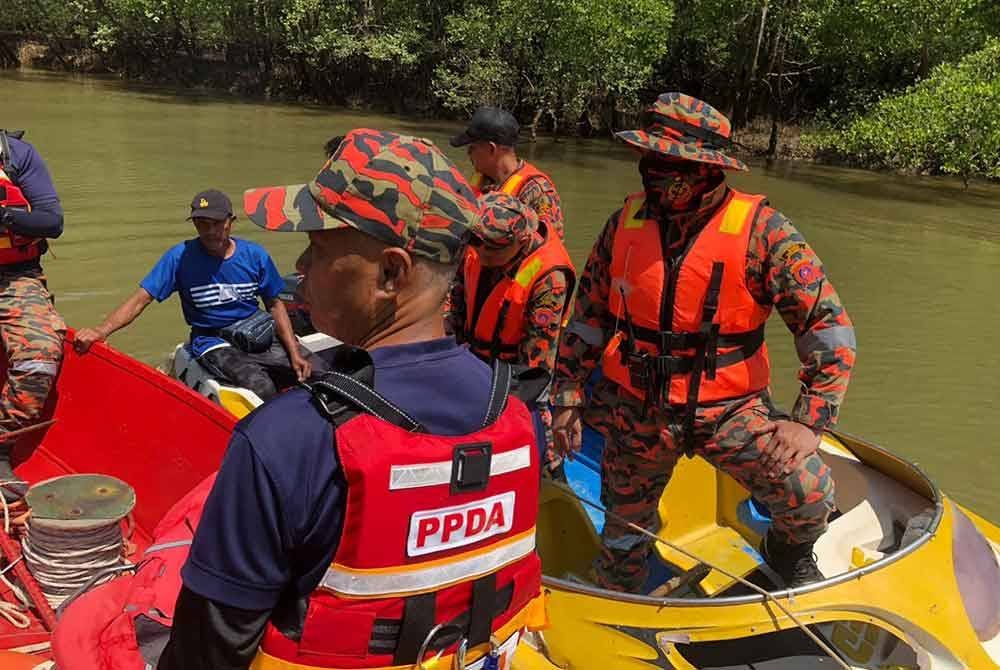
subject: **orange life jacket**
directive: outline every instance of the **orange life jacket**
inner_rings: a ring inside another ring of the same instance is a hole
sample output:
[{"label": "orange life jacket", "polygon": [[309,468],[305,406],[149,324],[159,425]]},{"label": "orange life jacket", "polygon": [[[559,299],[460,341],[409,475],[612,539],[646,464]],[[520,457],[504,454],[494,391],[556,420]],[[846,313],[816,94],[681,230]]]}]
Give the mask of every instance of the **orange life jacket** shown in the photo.
[{"label": "orange life jacket", "polygon": [[[314,385],[313,393],[335,423],[335,449],[348,486],[343,532],[329,569],[309,598],[291,609],[291,618],[276,612],[267,626],[252,670],[384,669],[403,670],[441,653],[440,668],[451,668],[458,654],[472,667],[493,649],[495,669],[508,670],[521,633],[545,626],[540,560],[535,551],[539,466],[532,416],[523,401],[508,395],[512,380],[510,366],[497,362],[482,429],[464,436],[432,435],[364,383],[336,372]],[[340,402],[345,398],[364,412],[352,417],[344,416]]]},{"label": "orange life jacket", "polygon": [[687,406],[688,419],[692,421],[695,405],[742,397],[767,387],[771,376],[763,330],[772,306],[759,304],[750,293],[745,282],[747,252],[751,230],[766,198],[730,190],[723,204],[678,259],[664,259],[660,222],[638,217],[644,209],[644,193],[629,195],[621,213],[613,242],[609,307],[620,326],[604,351],[603,374],[634,395],[658,403]]},{"label": "orange life jacket", "polygon": [[[567,296],[571,296],[575,285],[575,271],[567,251],[556,235],[546,235],[545,243],[522,260],[513,276],[506,276],[493,287],[479,308],[478,291],[482,267],[478,252],[470,246],[467,250],[463,266],[466,311],[465,336],[471,351],[484,360],[499,359],[512,362],[517,360],[520,345],[526,333],[526,313],[528,302],[536,285],[553,271],[561,270],[568,276]],[[570,302],[567,298],[560,321],[567,315]]]},{"label": "orange life jacket", "polygon": [[[521,167],[514,172],[499,186],[498,191],[514,197],[519,197],[520,193],[530,180],[539,177],[552,181],[549,176],[530,163],[524,161]],[[485,176],[476,171],[469,181],[477,197],[482,195],[486,180]]]},{"label": "orange life jacket", "polygon": [[[31,207],[29,202],[14,180],[16,176],[16,169],[11,162],[11,156],[6,132],[0,128],[0,206],[12,209],[19,209],[30,211]],[[18,235],[6,228],[0,235],[0,265],[9,265],[27,262],[39,258],[43,253],[42,239]]]}]

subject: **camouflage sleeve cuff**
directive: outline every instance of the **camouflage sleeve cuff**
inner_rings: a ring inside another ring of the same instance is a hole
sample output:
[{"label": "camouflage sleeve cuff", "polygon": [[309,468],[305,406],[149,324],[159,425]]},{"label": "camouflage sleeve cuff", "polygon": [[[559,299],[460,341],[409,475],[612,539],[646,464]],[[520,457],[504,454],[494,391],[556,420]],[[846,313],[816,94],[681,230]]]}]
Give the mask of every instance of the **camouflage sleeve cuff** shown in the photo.
[{"label": "camouflage sleeve cuff", "polygon": [[809,427],[818,433],[833,427],[837,421],[839,407],[820,397],[814,396],[803,392],[796,401],[791,414],[792,419]]},{"label": "camouflage sleeve cuff", "polygon": [[559,407],[569,407],[582,406],[586,404],[586,397],[583,388],[572,384],[563,383],[561,384],[556,381],[550,391],[550,401],[552,405]]}]

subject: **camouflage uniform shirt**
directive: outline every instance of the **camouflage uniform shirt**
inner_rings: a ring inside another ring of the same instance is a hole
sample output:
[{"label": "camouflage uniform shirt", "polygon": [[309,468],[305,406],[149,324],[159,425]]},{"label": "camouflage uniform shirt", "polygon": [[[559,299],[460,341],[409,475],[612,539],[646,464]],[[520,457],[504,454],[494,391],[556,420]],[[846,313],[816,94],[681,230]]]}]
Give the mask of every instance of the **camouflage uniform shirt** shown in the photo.
[{"label": "camouflage uniform shirt", "polygon": [[[749,291],[759,303],[774,305],[794,337],[801,364],[798,375],[801,391],[792,412],[792,418],[817,430],[832,426],[836,421],[855,360],[856,348],[852,323],[836,291],[826,276],[819,258],[787,218],[767,206],[756,221],[749,240],[746,264],[746,280]],[[581,275],[572,319],[561,342],[551,400],[558,406],[584,405],[584,388],[587,378],[598,365],[605,345],[615,332],[616,320],[608,307],[613,238],[620,216],[620,210],[611,216],[595,244]],[[727,186],[723,183],[703,196],[700,210],[671,217],[669,250],[679,254],[708,221],[726,196]]]}]

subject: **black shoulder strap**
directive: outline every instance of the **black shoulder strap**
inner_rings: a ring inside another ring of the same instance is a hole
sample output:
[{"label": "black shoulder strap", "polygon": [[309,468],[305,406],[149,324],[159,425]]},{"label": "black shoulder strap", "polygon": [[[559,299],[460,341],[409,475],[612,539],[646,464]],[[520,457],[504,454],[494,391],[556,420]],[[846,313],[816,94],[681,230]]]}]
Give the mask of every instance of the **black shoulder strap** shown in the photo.
[{"label": "black shoulder strap", "polygon": [[493,374],[487,412],[481,426],[485,427],[494,423],[506,407],[512,384],[513,372],[509,363],[499,360],[495,360],[493,366]]},{"label": "black shoulder strap", "polygon": [[322,413],[336,423],[341,414],[337,403],[342,407],[344,403],[354,408],[411,432],[424,432],[421,424],[368,386],[348,375],[338,372],[329,372],[319,381],[307,385]]},{"label": "black shoulder strap", "polygon": [[0,167],[3,167],[8,174],[9,178],[13,179],[16,170],[12,162],[11,153],[8,140],[8,135],[6,130],[0,128]]},{"label": "black shoulder strap", "polygon": [[405,412],[374,391],[374,364],[369,353],[361,348],[345,345],[336,347],[332,360],[332,370],[319,381],[309,384],[302,384],[312,395],[320,412],[335,424],[340,425],[359,412],[367,413],[412,432],[424,432],[423,426]]}]

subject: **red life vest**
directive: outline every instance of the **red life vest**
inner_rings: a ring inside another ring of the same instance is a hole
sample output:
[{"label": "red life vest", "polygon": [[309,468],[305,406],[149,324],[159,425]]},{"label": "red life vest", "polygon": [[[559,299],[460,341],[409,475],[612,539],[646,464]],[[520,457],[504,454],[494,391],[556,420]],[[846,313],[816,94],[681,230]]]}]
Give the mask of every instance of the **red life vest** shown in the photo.
[{"label": "red life vest", "polygon": [[[575,270],[564,244],[555,235],[548,235],[544,243],[521,262],[513,276],[505,276],[492,288],[478,310],[477,294],[482,266],[478,252],[470,246],[467,250],[463,266],[466,311],[465,338],[474,354],[485,360],[499,359],[512,362],[517,360],[520,345],[526,333],[527,304],[536,285],[554,270],[561,270],[566,274],[568,282],[567,296],[572,296],[575,283]],[[570,302],[567,298],[560,319],[567,317]]]},{"label": "red life vest", "polygon": [[[6,132],[0,129],[0,206],[13,209],[19,209],[30,211],[31,207],[29,202],[21,190],[12,179],[16,176],[16,169],[11,163],[10,152]],[[0,265],[8,265],[26,262],[39,258],[42,254],[42,239],[17,235],[8,229],[0,233]]]},{"label": "red life vest", "polygon": [[644,193],[630,195],[621,212],[613,242],[609,309],[621,325],[604,352],[602,372],[625,390],[641,399],[651,392],[653,402],[687,406],[690,419],[695,405],[741,397],[766,388],[770,381],[768,353],[764,340],[764,327],[772,306],[759,304],[750,293],[745,283],[746,259],[751,229],[765,203],[765,197],[731,190],[717,212],[694,239],[679,261],[664,260],[659,221],[637,218],[644,209]]},{"label": "red life vest", "polygon": [[451,438],[422,432],[419,425],[358,380],[334,372],[312,387],[321,404],[330,396],[365,411],[334,423],[337,454],[347,482],[347,500],[342,538],[329,569],[310,598],[300,629],[286,634],[271,619],[252,667],[256,670],[308,670],[318,668],[381,668],[410,665],[439,653],[446,654],[439,667],[451,667],[456,649],[468,647],[466,660],[471,663],[489,651],[491,637],[499,642],[501,655],[511,656],[523,629],[543,623],[544,613],[540,592],[541,570],[535,546],[539,475],[535,433],[529,411],[519,399],[507,396],[512,371],[505,363],[494,366],[494,398],[478,433]]}]

